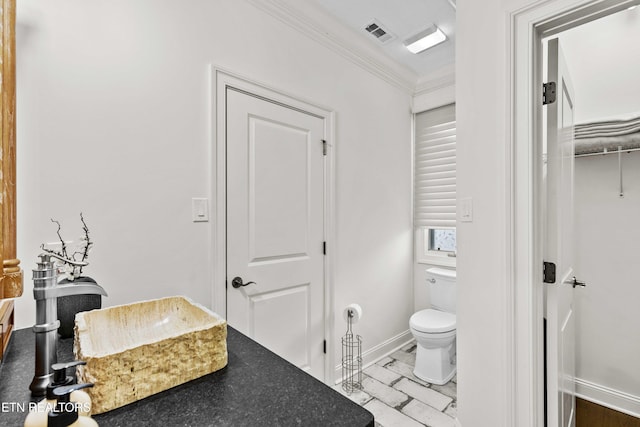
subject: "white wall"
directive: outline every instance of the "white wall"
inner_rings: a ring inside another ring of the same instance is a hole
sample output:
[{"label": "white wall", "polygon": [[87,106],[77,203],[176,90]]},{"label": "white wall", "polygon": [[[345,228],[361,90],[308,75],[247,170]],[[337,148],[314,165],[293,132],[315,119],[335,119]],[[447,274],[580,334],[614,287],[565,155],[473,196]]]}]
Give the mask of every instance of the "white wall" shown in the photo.
[{"label": "white wall", "polygon": [[[508,149],[513,139],[510,119],[514,113],[510,92],[513,46],[526,47],[526,39],[520,44],[512,39],[510,21],[512,14],[529,10],[533,6],[546,8],[535,12],[539,17],[546,11],[559,11],[559,7],[570,7],[587,1],[554,0],[547,3],[536,0],[457,0],[456,88],[457,138],[457,190],[459,198],[473,197],[473,223],[458,223],[457,234],[459,248],[457,263],[458,297],[458,419],[462,426],[484,427],[533,425],[534,408],[528,407],[529,399],[521,400],[510,392],[520,384],[513,383],[514,375],[527,381],[534,361],[518,361],[512,347],[515,339],[519,345],[533,339],[528,336],[510,336],[511,328],[523,333],[528,325],[510,325],[509,320],[524,318],[509,310],[527,307],[530,303],[522,298],[531,292],[525,289],[516,289],[510,276],[511,268],[507,262],[512,250],[510,243],[512,223],[509,219],[510,159]],[[514,292],[519,298],[515,307],[510,303]],[[511,416],[515,412],[519,421],[515,425]],[[516,372],[509,371],[517,360]],[[523,406],[513,407],[514,402]]]},{"label": "white wall", "polygon": [[365,350],[406,331],[413,305],[410,173],[411,96],[246,2],[235,0],[194,0],[182,3],[169,0],[112,1],[60,0],[20,0],[17,11],[18,100],[18,254],[26,275],[24,295],[16,301],[17,328],[30,327],[35,318],[30,279],[40,243],[57,240],[51,217],[61,221],[65,238],[80,236],[79,212],[83,212],[96,243],[87,272],[110,292],[104,303],[110,305],[183,293],[206,305],[211,306],[212,284],[211,223],[191,223],[191,197],[211,197],[211,174],[210,95],[208,63],[216,65],[336,111],[337,241],[335,275],[335,356],[340,355],[339,336],[345,332],[342,308],[353,301],[362,304],[364,315],[357,332],[363,336]]},{"label": "white wall", "polygon": [[[640,416],[640,372],[638,368],[638,356],[640,352],[640,343],[638,339],[640,288],[637,281],[640,276],[640,265],[637,258],[640,253],[640,227],[637,222],[640,217],[640,151],[623,155],[624,197],[619,197],[619,172],[617,155],[577,158],[575,167],[576,257],[576,276],[588,283],[586,287],[575,293],[576,313],[576,376],[581,382],[578,391],[585,397]],[[609,390],[604,394],[598,390],[603,387]]]},{"label": "white wall", "polygon": [[640,57],[637,53],[637,40],[640,40],[640,7],[630,10],[626,10],[564,32],[559,35],[565,56],[571,75],[576,98],[576,119],[577,123],[640,112],[640,104],[638,97],[640,90]]},{"label": "white wall", "polygon": [[[619,175],[617,155],[576,158],[575,180],[576,244],[576,275],[587,283],[587,287],[576,292],[576,343],[578,391],[582,396],[614,408],[640,416],[640,374],[637,367],[640,341],[635,338],[640,319],[637,303],[640,299],[640,289],[637,285],[640,272],[637,256],[640,251],[640,228],[637,223],[640,213],[640,152],[623,155],[624,198],[618,197]],[[640,55],[629,54],[630,40],[640,40],[640,8],[624,11],[562,33],[560,39],[571,75],[576,95],[576,120],[580,122],[640,114],[640,100],[637,95],[640,91]]]},{"label": "white wall", "polygon": [[508,165],[505,150],[507,143],[506,125],[508,116],[505,104],[507,99],[506,88],[508,66],[506,52],[508,30],[505,9],[512,7],[513,1],[493,0],[458,0],[457,5],[456,85],[457,156],[457,198],[473,198],[473,222],[457,222],[457,270],[458,398],[458,419],[463,427],[512,427],[507,415],[511,410],[512,396],[508,395],[510,353],[508,347],[507,310],[508,284],[505,264],[509,226],[506,220],[507,206],[506,194]]}]

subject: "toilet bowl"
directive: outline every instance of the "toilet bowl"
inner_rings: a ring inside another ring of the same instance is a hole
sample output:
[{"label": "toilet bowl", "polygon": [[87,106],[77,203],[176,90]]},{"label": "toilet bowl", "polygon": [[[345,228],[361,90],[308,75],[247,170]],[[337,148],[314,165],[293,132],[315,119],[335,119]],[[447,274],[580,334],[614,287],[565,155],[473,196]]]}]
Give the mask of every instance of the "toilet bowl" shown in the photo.
[{"label": "toilet bowl", "polygon": [[456,373],[456,349],[455,345],[456,333],[456,315],[432,309],[424,309],[411,316],[410,321],[410,330],[417,342],[417,348],[414,375],[423,380],[433,384],[442,385],[450,381]]},{"label": "toilet bowl", "polygon": [[443,385],[450,381],[456,374],[456,340],[455,289],[456,275],[455,271],[438,268],[427,269],[427,280],[430,284],[431,298],[431,308],[418,311],[411,316],[409,323],[411,332],[417,343],[417,348],[414,375],[419,378],[432,384]]}]

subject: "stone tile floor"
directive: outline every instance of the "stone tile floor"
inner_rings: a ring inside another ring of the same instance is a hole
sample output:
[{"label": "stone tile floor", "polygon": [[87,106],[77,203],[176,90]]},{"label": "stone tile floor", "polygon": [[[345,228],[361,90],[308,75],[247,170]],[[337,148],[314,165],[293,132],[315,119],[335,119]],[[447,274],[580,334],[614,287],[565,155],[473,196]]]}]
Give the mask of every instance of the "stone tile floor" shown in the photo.
[{"label": "stone tile floor", "polygon": [[363,375],[362,390],[354,392],[349,395],[337,384],[336,389],[357,403],[369,410],[375,416],[376,426],[385,427],[454,427],[456,414],[456,396],[457,390],[456,377],[447,384],[440,386],[424,382],[413,375],[413,370],[415,362],[416,344],[413,342],[365,369]]}]

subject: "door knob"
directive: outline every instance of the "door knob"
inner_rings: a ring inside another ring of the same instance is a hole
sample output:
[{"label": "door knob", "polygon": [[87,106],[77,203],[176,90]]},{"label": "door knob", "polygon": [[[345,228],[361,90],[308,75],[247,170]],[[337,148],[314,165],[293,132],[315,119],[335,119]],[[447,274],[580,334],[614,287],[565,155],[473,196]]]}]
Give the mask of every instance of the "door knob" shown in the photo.
[{"label": "door knob", "polygon": [[254,284],[256,283],[252,281],[245,283],[243,283],[243,279],[240,277],[236,277],[232,279],[232,285],[234,288],[238,288],[252,284]]},{"label": "door knob", "polygon": [[574,276],[573,276],[571,281],[570,282],[574,288],[577,286],[586,287],[586,283],[581,281],[578,281],[576,277]]}]

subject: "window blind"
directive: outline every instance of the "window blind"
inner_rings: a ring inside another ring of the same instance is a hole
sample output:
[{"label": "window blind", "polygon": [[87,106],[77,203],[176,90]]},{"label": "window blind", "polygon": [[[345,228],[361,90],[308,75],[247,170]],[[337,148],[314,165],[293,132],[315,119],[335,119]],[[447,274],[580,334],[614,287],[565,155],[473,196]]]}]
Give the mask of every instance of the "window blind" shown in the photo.
[{"label": "window blind", "polygon": [[456,223],[456,132],[455,105],[454,104],[417,114],[415,119],[414,192],[414,224],[417,228],[421,226],[432,227],[455,227]]}]

